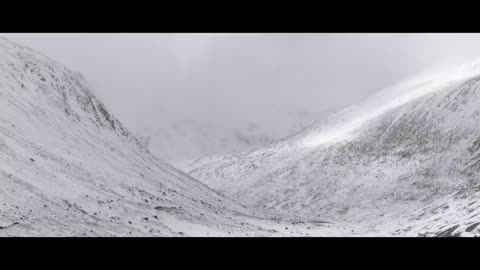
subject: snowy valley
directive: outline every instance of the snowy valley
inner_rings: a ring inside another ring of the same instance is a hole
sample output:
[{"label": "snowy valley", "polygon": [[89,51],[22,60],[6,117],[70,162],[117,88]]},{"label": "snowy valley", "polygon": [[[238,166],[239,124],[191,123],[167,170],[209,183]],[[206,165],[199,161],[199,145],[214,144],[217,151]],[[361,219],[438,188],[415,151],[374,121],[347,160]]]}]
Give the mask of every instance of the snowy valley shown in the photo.
[{"label": "snowy valley", "polygon": [[289,120],[284,132],[292,135],[280,138],[254,122],[244,130],[234,130],[192,121],[178,122],[166,120],[162,128],[149,128],[134,134],[115,118],[86,85],[82,77],[34,50],[0,38],[0,236],[382,236],[480,236],[480,68],[476,65],[463,66],[459,70],[416,78],[384,90],[361,103],[333,114],[325,115],[309,115]]}]

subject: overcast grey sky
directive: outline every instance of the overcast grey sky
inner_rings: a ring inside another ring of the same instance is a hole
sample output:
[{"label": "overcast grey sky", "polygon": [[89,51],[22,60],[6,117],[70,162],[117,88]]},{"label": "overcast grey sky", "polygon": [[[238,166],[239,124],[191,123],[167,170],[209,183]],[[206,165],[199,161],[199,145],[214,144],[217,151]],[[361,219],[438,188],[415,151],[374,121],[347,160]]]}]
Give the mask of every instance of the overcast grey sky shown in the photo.
[{"label": "overcast grey sky", "polygon": [[432,65],[462,62],[480,57],[480,34],[474,34],[0,34],[11,40],[38,50],[68,67],[85,75],[96,95],[128,126],[133,127],[135,122],[152,123],[159,120],[162,116],[199,118],[222,124],[229,125],[252,119],[261,119],[273,125],[282,123],[282,116],[277,112],[293,110],[322,111],[328,109],[344,107],[361,100],[367,96]]}]

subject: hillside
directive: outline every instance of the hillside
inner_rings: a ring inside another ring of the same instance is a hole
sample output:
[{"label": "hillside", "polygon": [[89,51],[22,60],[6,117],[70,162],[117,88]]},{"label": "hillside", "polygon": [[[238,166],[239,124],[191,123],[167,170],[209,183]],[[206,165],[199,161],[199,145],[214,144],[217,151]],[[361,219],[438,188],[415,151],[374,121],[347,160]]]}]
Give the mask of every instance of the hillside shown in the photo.
[{"label": "hillside", "polygon": [[417,78],[383,91],[362,103],[330,116],[308,129],[270,146],[247,154],[204,159],[189,173],[211,187],[236,200],[271,217],[284,219],[320,220],[361,228],[365,231],[390,235],[431,236],[467,236],[480,235],[478,199],[480,195],[479,171],[480,143],[480,81],[478,65],[470,65],[457,70],[434,76]]}]

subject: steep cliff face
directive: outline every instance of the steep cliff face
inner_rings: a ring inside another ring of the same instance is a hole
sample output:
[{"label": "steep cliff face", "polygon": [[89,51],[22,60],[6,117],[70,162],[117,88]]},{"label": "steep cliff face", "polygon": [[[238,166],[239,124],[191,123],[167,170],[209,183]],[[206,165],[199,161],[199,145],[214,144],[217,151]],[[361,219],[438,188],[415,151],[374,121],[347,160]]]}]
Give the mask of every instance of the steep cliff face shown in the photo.
[{"label": "steep cliff face", "polygon": [[137,140],[104,106],[86,87],[80,76],[57,64],[37,52],[0,38],[0,235],[77,235],[228,235],[232,233],[242,234],[250,230],[262,231],[245,220],[246,209],[180,171],[159,160],[141,145]]},{"label": "steep cliff face", "polygon": [[479,234],[477,201],[480,194],[479,170],[480,146],[480,77],[471,77],[471,73],[438,83],[427,81],[410,88],[398,88],[394,96],[383,92],[362,104],[331,116],[313,127],[267,148],[248,154],[204,160],[200,167],[190,173],[208,185],[269,216],[324,220],[346,224],[355,224],[373,232],[404,235],[466,235]]}]

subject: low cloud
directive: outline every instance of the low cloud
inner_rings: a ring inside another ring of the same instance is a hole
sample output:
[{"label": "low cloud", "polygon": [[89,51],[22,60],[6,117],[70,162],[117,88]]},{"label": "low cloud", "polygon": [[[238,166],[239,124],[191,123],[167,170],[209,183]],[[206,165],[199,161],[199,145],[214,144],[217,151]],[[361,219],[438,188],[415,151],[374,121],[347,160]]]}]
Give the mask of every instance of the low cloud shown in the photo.
[{"label": "low cloud", "polygon": [[131,128],[140,125],[161,125],[162,119],[183,118],[195,118],[224,125],[239,125],[254,119],[262,121],[267,125],[282,125],[283,113],[287,111],[308,111],[315,112],[342,108],[357,102],[378,91],[419,72],[428,67],[453,64],[480,58],[480,35],[476,34],[2,34],[7,38],[40,51],[71,68],[84,74],[94,91],[117,116]]}]

